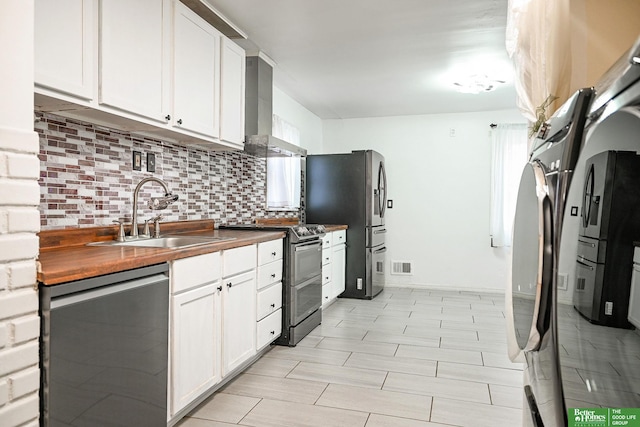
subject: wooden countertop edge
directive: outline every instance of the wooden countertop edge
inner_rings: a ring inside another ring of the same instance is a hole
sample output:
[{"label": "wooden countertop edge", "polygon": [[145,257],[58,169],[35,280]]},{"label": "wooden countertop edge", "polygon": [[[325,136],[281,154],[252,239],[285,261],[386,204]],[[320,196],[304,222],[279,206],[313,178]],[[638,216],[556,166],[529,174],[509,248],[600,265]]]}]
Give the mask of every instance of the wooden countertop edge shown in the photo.
[{"label": "wooden countertop edge", "polygon": [[48,286],[151,265],[188,257],[274,240],[285,237],[285,233],[280,231],[250,231],[228,230],[209,230],[211,231],[183,233],[202,236],[213,235],[224,237],[233,237],[233,240],[214,242],[208,244],[177,249],[132,247],[128,246],[95,246],[77,245],[41,251],[38,261],[37,279],[41,284]]},{"label": "wooden countertop edge", "polygon": [[325,228],[327,232],[330,232],[344,230],[348,229],[348,226],[346,225],[336,225],[333,224],[329,225],[324,225]]}]

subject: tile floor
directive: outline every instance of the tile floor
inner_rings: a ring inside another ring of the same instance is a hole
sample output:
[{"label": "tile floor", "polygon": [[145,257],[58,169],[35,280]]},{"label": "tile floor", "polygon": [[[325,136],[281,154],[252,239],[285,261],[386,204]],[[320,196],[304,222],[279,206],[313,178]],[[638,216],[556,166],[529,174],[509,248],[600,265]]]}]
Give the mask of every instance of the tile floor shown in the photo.
[{"label": "tile floor", "polygon": [[222,427],[235,425],[263,427],[422,427],[467,426],[516,427],[521,425],[522,366],[510,362],[506,354],[504,295],[466,292],[388,287],[372,301],[339,299],[323,312],[323,323],[294,348],[275,347],[245,372],[197,408],[180,423],[179,427]]}]

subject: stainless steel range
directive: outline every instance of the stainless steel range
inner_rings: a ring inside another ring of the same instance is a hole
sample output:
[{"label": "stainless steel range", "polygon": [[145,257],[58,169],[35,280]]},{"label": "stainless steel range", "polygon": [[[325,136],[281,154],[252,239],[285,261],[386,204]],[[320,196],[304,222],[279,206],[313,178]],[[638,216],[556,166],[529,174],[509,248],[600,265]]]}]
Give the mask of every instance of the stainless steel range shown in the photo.
[{"label": "stainless steel range", "polygon": [[257,229],[281,230],[286,232],[283,265],[283,315],[282,334],[275,343],[281,345],[294,346],[312,330],[321,323],[322,285],[322,238],[325,234],[325,227],[321,225],[302,224],[298,225],[274,224],[244,224],[246,225],[222,226],[220,228],[243,229]]}]

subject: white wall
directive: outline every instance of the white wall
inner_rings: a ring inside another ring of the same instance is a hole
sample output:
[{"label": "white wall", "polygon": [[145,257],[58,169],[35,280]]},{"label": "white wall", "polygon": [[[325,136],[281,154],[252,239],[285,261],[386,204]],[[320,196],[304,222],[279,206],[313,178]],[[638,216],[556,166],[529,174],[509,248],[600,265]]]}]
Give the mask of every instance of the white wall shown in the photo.
[{"label": "white wall", "polygon": [[39,342],[38,292],[36,286],[36,258],[38,251],[38,239],[36,233],[39,229],[39,189],[37,180],[39,175],[38,138],[33,129],[33,31],[34,0],[8,0],[3,2],[0,17],[0,44],[3,48],[0,54],[0,113],[0,426],[11,427],[21,425],[37,425],[39,413]]},{"label": "white wall", "polygon": [[277,115],[300,130],[301,146],[307,150],[309,154],[317,154],[322,152],[323,135],[322,132],[322,120],[276,87],[273,87],[273,113]]},{"label": "white wall", "polygon": [[508,250],[490,248],[489,227],[490,180],[490,123],[525,123],[524,119],[516,109],[473,113],[411,116],[324,121],[324,153],[348,152],[355,149],[373,149],[382,153],[386,159],[389,198],[395,203],[393,209],[387,210],[387,260],[413,261],[414,272],[412,276],[387,275],[387,284],[448,287],[475,290],[504,290],[510,263]]}]

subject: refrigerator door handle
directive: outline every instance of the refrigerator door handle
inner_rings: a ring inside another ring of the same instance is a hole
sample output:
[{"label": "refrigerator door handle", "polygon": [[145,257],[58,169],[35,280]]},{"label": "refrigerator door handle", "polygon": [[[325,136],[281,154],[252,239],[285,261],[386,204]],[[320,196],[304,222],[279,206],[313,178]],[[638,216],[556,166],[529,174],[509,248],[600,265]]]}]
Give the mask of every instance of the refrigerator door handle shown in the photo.
[{"label": "refrigerator door handle", "polygon": [[378,249],[373,252],[374,254],[383,253],[387,251],[387,248],[385,247]]},{"label": "refrigerator door handle", "polygon": [[595,270],[594,269],[594,267],[585,263],[580,261],[581,260],[577,260],[577,263],[582,266],[589,269],[591,271]]},{"label": "refrigerator door handle", "polygon": [[382,234],[387,232],[387,230],[386,229],[382,229],[380,230],[376,230],[372,233],[377,234]]}]

